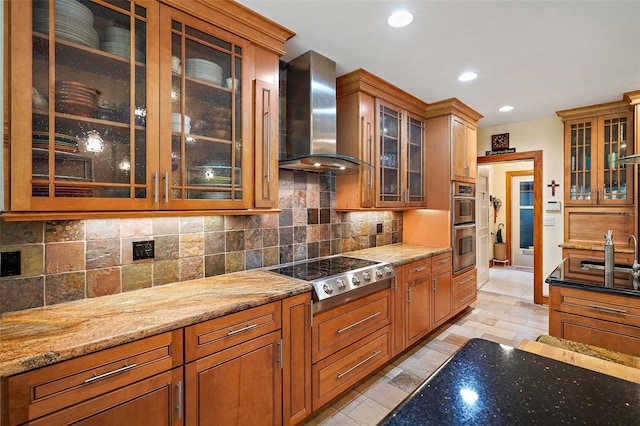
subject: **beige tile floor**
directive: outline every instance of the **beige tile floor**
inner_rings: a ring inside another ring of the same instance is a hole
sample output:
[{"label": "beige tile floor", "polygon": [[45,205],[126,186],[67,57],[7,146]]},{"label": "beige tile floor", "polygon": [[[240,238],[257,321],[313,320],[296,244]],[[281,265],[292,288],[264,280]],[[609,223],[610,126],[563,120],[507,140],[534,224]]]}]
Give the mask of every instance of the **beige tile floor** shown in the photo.
[{"label": "beige tile floor", "polygon": [[[511,270],[505,269],[490,274],[490,280],[478,291],[478,300],[466,311],[449,323],[441,327],[424,340],[399,357],[307,420],[304,424],[328,426],[376,425],[384,416],[414,390],[445,361],[470,338],[477,337],[517,347],[523,339],[535,339],[539,334],[548,334],[548,307],[535,305],[531,302],[533,289],[528,293],[527,287],[532,280],[531,273],[516,271],[521,274],[510,274]],[[509,280],[512,280],[509,289],[509,294],[499,294]],[[520,288],[517,292],[512,287]]]}]

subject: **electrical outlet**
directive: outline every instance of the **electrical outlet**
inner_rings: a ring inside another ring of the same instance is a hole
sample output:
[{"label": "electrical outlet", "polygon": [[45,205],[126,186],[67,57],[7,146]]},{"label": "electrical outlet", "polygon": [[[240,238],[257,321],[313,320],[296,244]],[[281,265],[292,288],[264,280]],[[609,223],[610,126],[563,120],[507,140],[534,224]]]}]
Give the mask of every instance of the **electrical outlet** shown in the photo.
[{"label": "electrical outlet", "polygon": [[0,255],[0,277],[21,275],[21,251],[13,251],[11,252],[2,252]]},{"label": "electrical outlet", "polygon": [[140,241],[132,243],[133,247],[133,260],[153,259],[155,257],[155,253],[154,240],[148,241]]},{"label": "electrical outlet", "polygon": [[383,232],[383,225],[382,223],[378,223],[377,225],[376,223],[376,230],[377,234],[379,234]]}]

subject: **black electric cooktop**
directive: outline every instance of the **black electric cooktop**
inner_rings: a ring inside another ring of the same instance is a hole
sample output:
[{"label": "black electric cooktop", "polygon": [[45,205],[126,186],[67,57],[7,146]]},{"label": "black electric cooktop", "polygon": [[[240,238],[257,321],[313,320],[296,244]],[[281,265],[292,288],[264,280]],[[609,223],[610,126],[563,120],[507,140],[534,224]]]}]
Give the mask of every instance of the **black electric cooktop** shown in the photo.
[{"label": "black electric cooktop", "polygon": [[332,257],[315,259],[281,266],[270,270],[271,271],[287,276],[307,281],[311,281],[340,274],[362,268],[378,264],[379,262],[360,259],[343,256],[336,256]]}]

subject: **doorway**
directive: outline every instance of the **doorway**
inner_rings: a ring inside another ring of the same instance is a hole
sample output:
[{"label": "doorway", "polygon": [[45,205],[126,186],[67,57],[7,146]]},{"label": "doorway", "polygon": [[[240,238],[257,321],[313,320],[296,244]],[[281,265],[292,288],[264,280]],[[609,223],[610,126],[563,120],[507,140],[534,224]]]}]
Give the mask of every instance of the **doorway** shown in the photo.
[{"label": "doorway", "polygon": [[494,163],[533,160],[533,226],[533,264],[534,286],[533,295],[534,303],[539,304],[543,304],[548,303],[548,297],[543,296],[542,290],[543,286],[542,267],[542,246],[543,248],[542,224],[542,150],[519,153],[501,154],[478,157],[478,164],[488,165]]}]

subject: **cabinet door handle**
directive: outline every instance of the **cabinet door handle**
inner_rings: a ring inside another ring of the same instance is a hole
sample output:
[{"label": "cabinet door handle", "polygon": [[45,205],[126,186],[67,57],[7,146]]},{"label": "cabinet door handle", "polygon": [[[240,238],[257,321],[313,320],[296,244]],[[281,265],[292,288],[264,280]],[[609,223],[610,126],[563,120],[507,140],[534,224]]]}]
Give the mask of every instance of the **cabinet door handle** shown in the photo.
[{"label": "cabinet door handle", "polygon": [[113,375],[121,373],[134,368],[138,365],[137,363],[131,364],[124,363],[126,364],[122,367],[99,375],[94,374],[93,376],[89,378],[84,381],[85,384],[93,382],[97,380],[98,380],[109,377]]},{"label": "cabinet door handle", "polygon": [[165,186],[165,194],[164,192],[165,203],[168,203],[169,201],[169,172],[167,171],[166,170],[164,174]]},{"label": "cabinet door handle", "polygon": [[178,381],[177,385],[178,397],[178,403],[177,407],[178,415],[178,419],[182,419],[182,381]]},{"label": "cabinet door handle", "polygon": [[159,174],[158,170],[155,170],[153,176],[153,180],[154,190],[153,195],[154,199],[154,203],[158,204],[159,200]]},{"label": "cabinet door handle", "polygon": [[278,341],[279,349],[279,364],[282,371],[284,367],[283,364],[283,339],[280,339],[279,343]]},{"label": "cabinet door handle", "polygon": [[341,372],[337,374],[337,378],[340,379],[365,363],[369,361],[381,353],[379,350],[374,352],[369,356],[351,367],[343,372]]},{"label": "cabinet door handle", "polygon": [[590,304],[589,307],[590,308],[601,311],[609,313],[623,314],[627,314],[628,313],[626,310],[622,309],[613,308],[609,307]]},{"label": "cabinet door handle", "polygon": [[372,319],[381,314],[382,313],[378,311],[373,314],[354,323],[346,327],[337,330],[337,333],[340,334],[350,329],[367,321]]},{"label": "cabinet door handle", "polygon": [[436,292],[437,292],[437,278],[433,278],[432,281],[433,279],[433,291]]},{"label": "cabinet door handle", "polygon": [[246,326],[240,329],[236,330],[232,330],[227,333],[227,336],[231,336],[242,332],[247,331],[254,328],[258,326],[259,325],[255,323]]},{"label": "cabinet door handle", "polygon": [[411,288],[408,288],[407,290],[408,294],[407,303],[410,304],[411,302]]},{"label": "cabinet door handle", "polygon": [[474,297],[474,293],[471,293],[471,294],[460,300],[460,304],[462,304],[471,299]]}]

